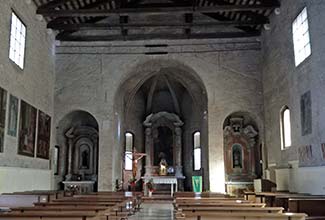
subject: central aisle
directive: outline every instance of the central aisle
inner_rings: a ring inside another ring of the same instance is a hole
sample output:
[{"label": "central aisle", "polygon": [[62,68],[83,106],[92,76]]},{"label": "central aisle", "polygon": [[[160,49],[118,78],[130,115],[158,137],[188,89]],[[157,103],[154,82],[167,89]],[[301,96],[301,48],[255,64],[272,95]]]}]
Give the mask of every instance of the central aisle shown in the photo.
[{"label": "central aisle", "polygon": [[127,219],[132,220],[173,220],[173,206],[171,202],[160,202],[152,201],[152,203],[144,203],[140,206],[142,207],[141,211],[136,213],[134,216],[131,216]]}]

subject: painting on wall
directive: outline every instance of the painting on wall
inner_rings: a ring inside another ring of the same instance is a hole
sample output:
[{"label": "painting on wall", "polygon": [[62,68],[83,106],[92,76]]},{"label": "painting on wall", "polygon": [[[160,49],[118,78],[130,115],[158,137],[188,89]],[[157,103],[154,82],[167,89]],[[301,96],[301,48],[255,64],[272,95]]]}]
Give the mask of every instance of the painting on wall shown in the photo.
[{"label": "painting on wall", "polygon": [[4,144],[4,137],[5,129],[6,111],[7,97],[7,93],[4,89],[0,88],[0,152],[3,152]]},{"label": "painting on wall", "polygon": [[313,149],[312,145],[308,145],[306,146],[300,146],[298,149],[299,162],[299,166],[303,167],[310,166],[314,166],[315,164],[315,158],[313,153]]},{"label": "painting on wall", "polygon": [[19,139],[18,154],[34,157],[35,138],[36,128],[36,118],[37,110],[33,107],[27,103],[22,100],[21,101],[20,117],[19,130]]},{"label": "painting on wall", "polygon": [[8,128],[8,132],[7,130],[8,135],[16,137],[17,135],[17,131],[18,113],[18,98],[17,98],[14,96],[10,95],[9,102],[9,113]]},{"label": "painting on wall", "polygon": [[45,113],[39,110],[38,121],[38,127],[37,146],[37,157],[45,159],[49,159],[50,140],[51,130],[51,117],[49,116]]},{"label": "painting on wall", "polygon": [[308,91],[301,96],[301,102],[300,100],[301,108],[301,126],[302,136],[307,135],[312,133],[312,119],[311,100],[311,93],[312,92]]}]

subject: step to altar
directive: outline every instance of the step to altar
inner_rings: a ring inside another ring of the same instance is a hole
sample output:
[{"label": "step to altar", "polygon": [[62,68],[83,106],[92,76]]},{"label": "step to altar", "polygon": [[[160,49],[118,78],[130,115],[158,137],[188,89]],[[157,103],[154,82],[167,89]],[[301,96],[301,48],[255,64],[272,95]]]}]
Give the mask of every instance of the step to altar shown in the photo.
[{"label": "step to altar", "polygon": [[143,196],[142,198],[144,202],[147,201],[173,201],[173,197],[171,197],[170,193],[166,194],[157,194],[153,193],[152,196],[148,197],[150,196]]}]

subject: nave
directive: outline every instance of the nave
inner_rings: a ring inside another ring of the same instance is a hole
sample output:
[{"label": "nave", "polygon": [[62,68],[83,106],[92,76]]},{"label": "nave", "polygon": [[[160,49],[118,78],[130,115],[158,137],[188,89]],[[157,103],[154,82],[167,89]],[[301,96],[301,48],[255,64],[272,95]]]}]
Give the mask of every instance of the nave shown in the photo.
[{"label": "nave", "polygon": [[137,213],[133,216],[129,217],[129,220],[153,220],[151,219],[160,220],[174,220],[173,211],[173,207],[171,202],[160,202],[158,203],[146,202],[142,204],[142,209]]},{"label": "nave", "polygon": [[73,194],[62,191],[27,191],[23,192],[0,194],[0,220],[92,220],[149,220],[153,219],[160,220],[249,220],[325,220],[325,212],[323,208],[325,204],[325,197],[285,192],[245,192],[245,197],[235,197],[228,194],[204,192],[200,193],[186,192],[175,192],[172,197],[155,194],[148,197],[139,192],[108,192],[110,191],[84,194]]}]

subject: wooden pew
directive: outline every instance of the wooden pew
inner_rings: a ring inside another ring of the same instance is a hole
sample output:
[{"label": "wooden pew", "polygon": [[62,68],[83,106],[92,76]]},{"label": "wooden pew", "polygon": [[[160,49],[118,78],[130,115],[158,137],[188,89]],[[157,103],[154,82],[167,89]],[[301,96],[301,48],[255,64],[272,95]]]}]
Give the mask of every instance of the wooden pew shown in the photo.
[{"label": "wooden pew", "polygon": [[29,206],[33,206],[33,203],[38,202],[40,202],[40,199],[38,195],[23,195],[5,194],[7,195],[2,194],[1,196],[0,194],[0,206],[3,207],[12,207]]},{"label": "wooden pew", "polygon": [[[2,219],[50,219],[60,219],[57,216],[61,219],[73,220],[80,219],[86,220],[87,219],[103,219],[107,220],[112,219],[116,220],[127,219],[127,216],[134,212],[134,207],[131,205],[135,203],[135,197],[119,194],[114,194],[110,194],[91,196],[83,195],[85,196],[77,196],[52,200],[51,202],[36,202],[34,207],[19,207],[13,208],[7,213],[3,213]],[[26,192],[24,196],[28,196]]]},{"label": "wooden pew", "polygon": [[174,194],[174,198],[183,197],[192,197],[190,198],[199,197],[205,198],[208,197],[222,197],[227,198],[231,197],[227,194],[222,193],[206,192],[197,193],[191,192],[175,192]]},{"label": "wooden pew", "polygon": [[205,207],[183,207],[181,210],[185,215],[193,213],[198,213],[202,214],[207,213],[234,213],[238,212],[255,213],[283,213],[283,210],[285,210],[281,207],[233,207],[235,206],[227,207],[207,207],[203,206]]},{"label": "wooden pew", "polygon": [[228,213],[192,213],[185,215],[176,215],[176,220],[229,220],[280,220],[305,220],[306,216],[306,214],[300,213],[260,213],[252,212],[254,213],[240,212],[230,213],[226,212]]},{"label": "wooden pew", "polygon": [[81,211],[77,213],[73,213],[68,211],[66,212],[44,212],[36,211],[38,212],[26,213],[20,213],[12,212],[4,213],[0,213],[0,219],[9,220],[61,220],[98,220],[103,219],[96,215],[88,212]]},{"label": "wooden pew", "polygon": [[306,196],[308,197],[303,197],[289,198],[288,203],[288,210],[291,212],[302,212],[306,213],[310,216],[325,216],[325,197],[323,196],[318,197],[314,196]]},{"label": "wooden pew", "polygon": [[278,206],[276,202],[276,198],[283,197],[287,197],[289,198],[294,197],[298,197],[302,196],[305,197],[310,195],[308,194],[293,193],[285,192],[258,192],[260,193],[255,193],[256,201],[257,202],[262,202],[267,204],[267,206],[272,207]]},{"label": "wooden pew", "polygon": [[38,196],[38,201],[41,202],[49,202],[53,200],[61,198],[64,196],[64,192],[63,191],[49,190],[34,190],[32,191],[15,192],[11,193],[3,193],[2,195],[9,197],[10,196]]}]

